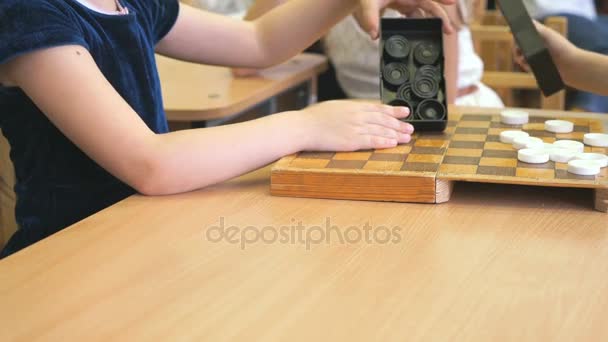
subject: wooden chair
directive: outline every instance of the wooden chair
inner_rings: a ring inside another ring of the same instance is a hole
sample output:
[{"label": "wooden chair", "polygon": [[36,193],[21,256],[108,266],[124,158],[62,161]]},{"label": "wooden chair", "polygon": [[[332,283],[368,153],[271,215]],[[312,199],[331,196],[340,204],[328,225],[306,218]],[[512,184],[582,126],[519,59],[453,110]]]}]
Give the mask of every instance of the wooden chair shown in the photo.
[{"label": "wooden chair", "polygon": [[14,169],[9,157],[9,145],[5,138],[0,133],[0,248],[2,248],[10,238],[15,231],[17,227],[14,214],[15,198],[15,194],[13,188],[15,181]]},{"label": "wooden chair", "polygon": [[[509,28],[500,12],[495,10],[485,11],[485,0],[480,0],[484,7],[482,17],[471,25],[471,29],[475,46],[485,65],[483,83],[496,90],[507,106],[529,107],[538,106],[543,109],[565,110],[565,90],[553,96],[546,98],[541,95],[539,99],[530,101],[526,96],[515,96],[515,94],[521,95],[522,91],[533,90],[540,95],[539,89],[533,75],[518,70],[513,57],[514,39]],[[544,23],[566,37],[568,20],[563,17],[551,17]]]}]

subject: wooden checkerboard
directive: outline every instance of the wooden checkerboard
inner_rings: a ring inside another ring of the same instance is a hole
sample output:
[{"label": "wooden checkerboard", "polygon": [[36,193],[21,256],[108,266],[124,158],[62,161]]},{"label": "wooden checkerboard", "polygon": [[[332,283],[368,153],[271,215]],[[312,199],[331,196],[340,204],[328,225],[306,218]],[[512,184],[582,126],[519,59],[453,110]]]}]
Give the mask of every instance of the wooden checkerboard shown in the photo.
[{"label": "wooden checkerboard", "polygon": [[[390,149],[344,153],[315,153],[305,152],[283,158],[273,167],[271,181],[271,194],[282,196],[429,203],[442,203],[450,199],[454,181],[482,182],[596,189],[596,209],[608,213],[608,169],[604,168],[599,176],[577,176],[567,172],[567,164],[550,162],[543,164],[528,164],[517,161],[517,151],[510,145],[499,142],[499,135],[504,130],[521,129],[549,143],[563,139],[582,141],[585,133],[603,131],[602,123],[597,120],[580,118],[570,119],[575,125],[574,133],[557,134],[544,131],[544,121],[554,118],[532,116],[528,124],[521,126],[502,125],[498,116],[464,114],[451,116],[447,129],[442,133],[417,133],[410,143]],[[586,152],[608,153],[608,148],[587,147]]]}]

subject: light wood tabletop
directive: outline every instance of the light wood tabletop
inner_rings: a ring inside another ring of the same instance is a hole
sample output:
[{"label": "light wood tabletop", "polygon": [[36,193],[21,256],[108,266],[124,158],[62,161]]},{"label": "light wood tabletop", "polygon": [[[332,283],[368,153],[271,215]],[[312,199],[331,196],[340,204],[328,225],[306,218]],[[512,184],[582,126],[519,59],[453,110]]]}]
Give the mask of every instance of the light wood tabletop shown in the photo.
[{"label": "light wood tabletop", "polygon": [[239,113],[265,101],[289,89],[305,82],[311,82],[316,94],[316,77],[328,68],[326,57],[317,54],[303,53],[280,65],[261,71],[259,76],[234,78],[229,68],[195,64],[176,60],[157,55],[157,64],[160,76],[163,95],[164,105],[168,120],[187,122],[225,118]]},{"label": "light wood tabletop", "polygon": [[450,202],[439,205],[341,201],[271,197],[269,193],[269,167],[228,182],[193,193],[163,197],[134,196],[0,262],[0,341],[70,340],[75,341],[165,341],[169,340],[198,341],[256,340],[273,341],[604,341],[608,340],[608,216],[590,209],[588,190],[461,183]]}]

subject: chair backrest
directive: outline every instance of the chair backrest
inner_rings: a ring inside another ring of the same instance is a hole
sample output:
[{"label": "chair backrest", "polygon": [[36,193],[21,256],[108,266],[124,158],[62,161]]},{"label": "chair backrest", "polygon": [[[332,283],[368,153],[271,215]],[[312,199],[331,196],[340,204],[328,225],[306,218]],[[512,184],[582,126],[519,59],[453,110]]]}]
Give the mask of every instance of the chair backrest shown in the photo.
[{"label": "chair backrest", "polygon": [[14,209],[16,199],[13,188],[15,181],[14,169],[11,161],[9,157],[10,146],[0,131],[0,247],[1,249],[16,230],[17,226],[15,222]]},{"label": "chair backrest", "polygon": [[[515,44],[514,39],[509,28],[500,12],[493,10],[487,10],[477,22],[471,25],[471,29],[476,49],[484,62],[485,66],[483,82],[497,91],[507,106],[519,106],[524,107],[537,106],[543,109],[554,109],[561,110],[565,109],[565,90],[548,98],[543,97],[532,74],[520,71],[514,62],[513,51]],[[566,37],[568,23],[566,17],[551,17],[544,23]],[[539,96],[536,100],[522,95],[522,90],[534,90]]]}]

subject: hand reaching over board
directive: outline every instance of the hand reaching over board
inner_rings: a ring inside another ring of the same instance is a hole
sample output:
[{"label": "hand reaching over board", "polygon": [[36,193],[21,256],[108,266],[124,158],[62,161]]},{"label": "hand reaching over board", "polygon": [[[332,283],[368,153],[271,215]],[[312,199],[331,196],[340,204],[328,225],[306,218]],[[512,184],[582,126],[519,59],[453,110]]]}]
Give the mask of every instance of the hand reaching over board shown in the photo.
[{"label": "hand reaching over board", "polygon": [[352,101],[329,101],[308,108],[300,113],[300,117],[303,121],[303,127],[309,132],[305,135],[309,138],[303,146],[305,150],[313,151],[352,151],[368,149],[379,149],[395,147],[399,144],[408,143],[414,130],[412,125],[399,120],[406,117],[410,114],[408,108]]}]

